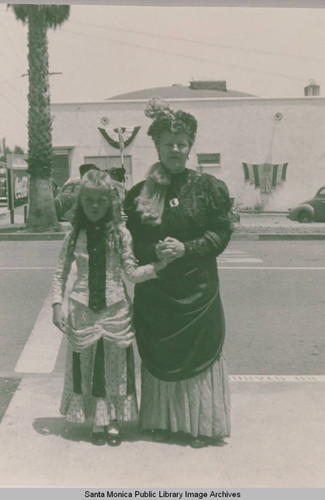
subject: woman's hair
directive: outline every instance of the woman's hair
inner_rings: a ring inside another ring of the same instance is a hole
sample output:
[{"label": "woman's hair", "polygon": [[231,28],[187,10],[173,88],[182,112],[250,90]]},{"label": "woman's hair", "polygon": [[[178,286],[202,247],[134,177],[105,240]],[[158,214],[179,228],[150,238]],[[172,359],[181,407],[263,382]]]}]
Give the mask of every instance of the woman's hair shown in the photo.
[{"label": "woman's hair", "polygon": [[75,247],[76,241],[80,230],[89,227],[89,221],[84,212],[81,202],[81,198],[83,190],[86,187],[101,189],[106,189],[110,199],[110,203],[106,214],[100,223],[102,223],[106,232],[106,237],[108,240],[109,234],[112,235],[111,242],[117,249],[119,244],[119,234],[118,227],[122,221],[121,215],[122,207],[118,192],[114,186],[111,178],[107,172],[99,170],[89,170],[82,178],[80,188],[77,199],[74,215],[72,221],[72,230],[70,240],[70,245],[69,252],[73,252]]},{"label": "woman's hair", "polygon": [[192,114],[179,110],[176,111],[170,108],[169,103],[158,97],[154,97],[149,100],[145,111],[145,115],[153,119],[153,121],[149,128],[147,133],[155,141],[156,147],[159,142],[160,137],[163,132],[168,131],[176,133],[184,132],[188,137],[191,146],[193,145],[197,129],[197,121]]}]

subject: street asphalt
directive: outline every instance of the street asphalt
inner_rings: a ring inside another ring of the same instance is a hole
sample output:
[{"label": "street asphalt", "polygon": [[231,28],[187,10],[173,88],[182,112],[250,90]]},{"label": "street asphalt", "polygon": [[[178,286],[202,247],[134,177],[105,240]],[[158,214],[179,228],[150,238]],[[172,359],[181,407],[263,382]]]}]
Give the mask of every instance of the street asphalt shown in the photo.
[{"label": "street asphalt", "polygon": [[[21,382],[14,392],[0,425],[0,487],[45,487],[112,488],[252,488],[325,488],[325,366],[323,374],[287,375],[257,374],[231,375],[232,409],[232,434],[224,446],[211,446],[197,450],[191,448],[183,441],[167,444],[155,443],[139,432],[136,422],[123,426],[124,439],[120,447],[112,448],[108,446],[96,447],[89,442],[87,426],[74,427],[67,424],[58,411],[64,375],[54,370],[49,373],[30,373],[17,370],[14,379]],[[251,239],[256,234],[307,235],[325,239],[325,224],[299,224],[288,221],[284,215],[243,215],[233,238]],[[37,321],[47,343],[61,341],[60,333],[55,332],[59,340],[53,340],[53,327],[45,322],[44,311]],[[5,217],[0,218],[1,233],[10,238]],[[138,396],[140,392],[140,380],[137,380]]]}]

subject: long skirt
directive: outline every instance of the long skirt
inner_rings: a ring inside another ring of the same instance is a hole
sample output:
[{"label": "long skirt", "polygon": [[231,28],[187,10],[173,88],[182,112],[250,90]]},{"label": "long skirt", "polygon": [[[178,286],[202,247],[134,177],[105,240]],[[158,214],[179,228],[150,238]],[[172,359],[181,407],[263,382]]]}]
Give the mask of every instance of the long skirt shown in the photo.
[{"label": "long skirt", "polygon": [[204,436],[213,438],[230,436],[230,396],[228,376],[223,355],[201,374],[183,381],[169,382],[157,379],[142,365],[142,387],[140,413],[140,425],[143,430],[163,429],[173,432],[184,432],[195,436]]},{"label": "long skirt", "polygon": [[74,353],[69,343],[67,348],[66,365],[64,385],[60,408],[60,412],[67,417],[68,422],[82,423],[88,420],[96,425],[108,425],[114,419],[124,421],[137,420],[138,412],[135,384],[134,357],[132,344],[126,348],[121,348],[106,340],[101,340],[84,349],[79,353]]}]

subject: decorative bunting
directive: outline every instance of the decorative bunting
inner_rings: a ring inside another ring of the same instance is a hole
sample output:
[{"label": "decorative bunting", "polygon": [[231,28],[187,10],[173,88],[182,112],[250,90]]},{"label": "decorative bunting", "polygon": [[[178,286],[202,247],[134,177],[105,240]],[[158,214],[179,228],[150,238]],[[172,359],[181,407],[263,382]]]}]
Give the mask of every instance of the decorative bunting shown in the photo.
[{"label": "decorative bunting", "polygon": [[137,126],[133,128],[123,127],[112,129],[106,129],[98,127],[98,129],[103,136],[109,144],[113,147],[122,151],[131,144],[141,127]]},{"label": "decorative bunting", "polygon": [[261,164],[252,164],[243,162],[244,176],[246,181],[253,185],[257,188],[260,188],[261,193],[265,194],[269,194],[279,185],[286,180],[286,174],[288,163],[289,162],[278,164],[265,163]]}]

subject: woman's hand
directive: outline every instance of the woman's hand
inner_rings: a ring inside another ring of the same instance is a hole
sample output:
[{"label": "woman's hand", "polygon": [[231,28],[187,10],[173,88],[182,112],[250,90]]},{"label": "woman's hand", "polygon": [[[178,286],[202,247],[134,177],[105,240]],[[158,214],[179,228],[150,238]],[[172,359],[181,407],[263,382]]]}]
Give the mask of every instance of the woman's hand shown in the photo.
[{"label": "woman's hand", "polygon": [[67,322],[67,320],[62,308],[62,305],[59,303],[57,303],[53,305],[53,322],[62,332],[66,334]]},{"label": "woman's hand", "polygon": [[175,238],[170,237],[166,237],[164,241],[159,243],[159,254],[158,253],[156,249],[156,252],[159,259],[160,254],[162,258],[180,258],[184,256],[185,252],[185,245],[180,241]]}]

